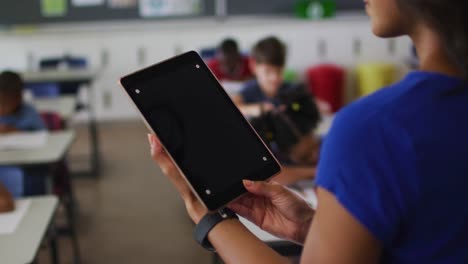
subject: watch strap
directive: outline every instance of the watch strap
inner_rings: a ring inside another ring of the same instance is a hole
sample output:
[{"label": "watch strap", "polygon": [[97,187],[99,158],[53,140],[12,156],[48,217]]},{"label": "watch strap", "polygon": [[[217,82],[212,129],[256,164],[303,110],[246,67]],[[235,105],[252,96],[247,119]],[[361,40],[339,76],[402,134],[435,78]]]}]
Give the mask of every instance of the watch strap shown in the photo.
[{"label": "watch strap", "polygon": [[230,219],[238,219],[238,217],[231,209],[225,208],[213,213],[209,213],[204,216],[196,226],[194,232],[194,236],[196,241],[203,247],[211,251],[216,251],[211,244],[208,239],[208,235],[211,230],[219,223],[225,220]]}]

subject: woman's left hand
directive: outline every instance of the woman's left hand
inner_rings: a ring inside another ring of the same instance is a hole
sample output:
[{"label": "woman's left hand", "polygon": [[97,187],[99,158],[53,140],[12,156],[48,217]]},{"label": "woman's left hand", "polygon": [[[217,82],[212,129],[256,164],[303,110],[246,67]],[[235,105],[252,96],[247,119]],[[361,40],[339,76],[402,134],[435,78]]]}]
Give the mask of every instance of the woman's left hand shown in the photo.
[{"label": "woman's left hand", "polygon": [[151,154],[153,158],[160,167],[162,171],[169,179],[175,187],[176,187],[184,202],[188,213],[192,220],[197,224],[201,219],[208,211],[205,206],[201,203],[193,193],[188,184],[180,172],[177,167],[163,148],[158,138],[154,135],[148,134],[148,139],[150,144],[151,150]]}]

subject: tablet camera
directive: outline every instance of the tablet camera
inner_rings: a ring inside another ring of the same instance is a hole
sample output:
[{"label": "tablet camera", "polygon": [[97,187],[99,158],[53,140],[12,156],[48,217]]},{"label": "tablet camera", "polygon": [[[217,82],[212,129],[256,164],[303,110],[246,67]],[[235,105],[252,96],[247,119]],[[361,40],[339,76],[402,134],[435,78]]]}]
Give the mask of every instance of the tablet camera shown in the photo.
[{"label": "tablet camera", "polygon": [[199,69],[200,67],[200,65],[198,64],[196,64],[196,68]]},{"label": "tablet camera", "polygon": [[268,160],[267,157],[263,157],[263,161],[267,161]]},{"label": "tablet camera", "polygon": [[140,90],[138,89],[135,90],[136,94],[140,94]]},{"label": "tablet camera", "polygon": [[208,189],[204,192],[208,195],[211,195],[211,190]]}]

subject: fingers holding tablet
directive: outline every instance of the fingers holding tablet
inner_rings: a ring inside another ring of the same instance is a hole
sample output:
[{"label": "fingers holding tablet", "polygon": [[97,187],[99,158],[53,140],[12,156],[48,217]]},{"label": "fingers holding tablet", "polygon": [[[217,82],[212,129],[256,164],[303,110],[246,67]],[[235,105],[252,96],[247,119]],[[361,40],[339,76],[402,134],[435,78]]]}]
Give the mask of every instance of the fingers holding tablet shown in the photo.
[{"label": "fingers holding tablet", "polygon": [[163,173],[168,177],[178,190],[182,194],[183,198],[191,193],[191,191],[187,184],[178,170],[176,166],[164,150],[159,140],[155,135],[148,134],[148,139],[150,144],[151,150],[151,154],[153,158],[160,167]]},{"label": "fingers holding tablet", "polygon": [[148,134],[148,140],[150,145],[151,155],[154,160],[160,167],[163,172],[169,179],[176,188],[180,194],[184,202],[188,212],[190,216],[195,223],[198,223],[202,217],[206,214],[207,210],[200,202],[196,197],[170,157],[165,151],[161,143],[157,137],[153,134]]}]

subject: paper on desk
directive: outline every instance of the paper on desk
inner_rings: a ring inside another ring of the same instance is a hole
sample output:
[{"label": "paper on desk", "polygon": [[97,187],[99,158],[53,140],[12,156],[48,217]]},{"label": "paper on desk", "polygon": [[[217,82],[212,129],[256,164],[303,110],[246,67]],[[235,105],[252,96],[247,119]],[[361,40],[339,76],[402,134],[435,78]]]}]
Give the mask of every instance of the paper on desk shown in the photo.
[{"label": "paper on desk", "polygon": [[27,199],[22,199],[24,200],[17,200],[15,203],[15,211],[8,213],[0,213],[0,235],[4,235],[13,234],[16,230],[19,224],[28,210],[30,206],[31,200]]},{"label": "paper on desk", "polygon": [[321,137],[325,137],[328,133],[332,126],[334,119],[335,116],[333,115],[329,115],[327,116],[323,116],[321,121],[316,129],[315,134],[317,136]]},{"label": "paper on desk", "polygon": [[23,132],[15,133],[4,135],[0,135],[0,150],[6,150],[27,149],[33,149],[43,147],[47,143],[48,133],[45,131],[39,131],[37,132]]}]

